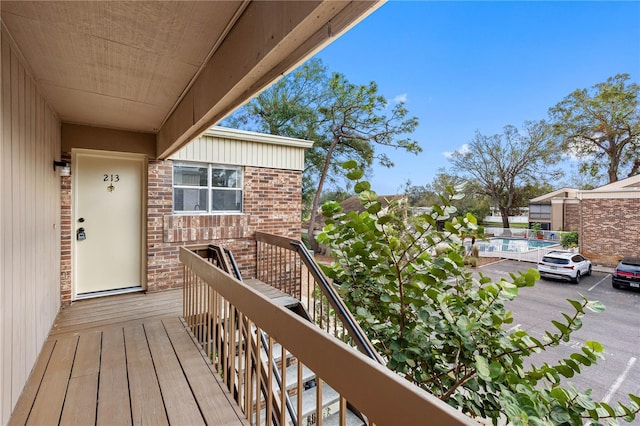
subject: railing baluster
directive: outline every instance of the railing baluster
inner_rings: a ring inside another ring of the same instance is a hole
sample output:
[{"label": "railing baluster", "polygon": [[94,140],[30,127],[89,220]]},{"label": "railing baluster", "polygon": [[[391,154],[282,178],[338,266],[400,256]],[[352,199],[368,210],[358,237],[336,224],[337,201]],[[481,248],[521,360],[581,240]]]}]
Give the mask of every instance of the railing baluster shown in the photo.
[{"label": "railing baluster", "polygon": [[287,364],[286,351],[284,345],[281,345],[281,352],[280,356],[281,364],[281,376],[280,399],[280,405],[282,408],[280,411],[280,425],[286,425],[286,409],[285,409],[287,401]]},{"label": "railing baluster", "polygon": [[[302,369],[303,365],[299,358],[297,361],[297,386],[296,390],[297,398],[297,402],[296,413],[302,413],[302,394],[304,389],[302,381],[303,373]],[[302,421],[301,415],[298,415],[296,421],[296,426],[300,426]]]},{"label": "railing baluster", "polygon": [[261,339],[257,337],[259,336],[261,332],[260,328],[256,327],[255,332],[256,335],[255,340],[255,352],[254,359],[256,360],[255,364],[256,374],[256,399],[257,403],[256,410],[256,425],[262,424],[261,423],[262,391],[262,376],[261,365],[262,365],[260,357],[261,351]]},{"label": "railing baluster", "polygon": [[267,410],[266,424],[271,426],[272,422],[274,397],[273,392],[274,380],[273,367],[274,369],[273,360],[273,346],[274,342],[272,337],[269,335],[268,342],[268,367],[267,394],[267,402],[266,406]]},{"label": "railing baluster", "polygon": [[322,426],[323,415],[322,392],[323,382],[321,378],[317,377],[316,378],[316,413],[315,411],[316,417],[316,426]]}]

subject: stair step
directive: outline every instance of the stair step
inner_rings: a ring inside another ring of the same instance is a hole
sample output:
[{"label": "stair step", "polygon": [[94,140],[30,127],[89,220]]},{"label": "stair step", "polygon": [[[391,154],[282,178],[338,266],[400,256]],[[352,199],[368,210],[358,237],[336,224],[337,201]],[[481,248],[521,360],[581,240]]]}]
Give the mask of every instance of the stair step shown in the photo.
[{"label": "stair step", "polygon": [[[298,376],[298,365],[294,364],[286,368],[286,378],[287,382],[286,384],[287,390],[292,389],[297,386]],[[314,372],[307,367],[308,366],[302,365],[302,382],[305,383],[312,380],[316,377]]]},{"label": "stair step", "polygon": [[[302,413],[297,415],[299,419],[303,419],[314,413],[316,409],[316,398],[317,388],[313,387],[302,392]],[[322,384],[322,405],[323,409],[339,401],[340,396],[338,392],[326,384]],[[297,402],[298,396],[296,395],[291,398],[291,400],[293,407],[297,407]]]},{"label": "stair step", "polygon": [[[367,424],[348,408],[345,415],[346,422],[345,423],[346,426],[363,426]],[[324,418],[322,422],[323,426],[340,426],[340,412],[338,411]],[[314,423],[312,426],[317,425]]]}]

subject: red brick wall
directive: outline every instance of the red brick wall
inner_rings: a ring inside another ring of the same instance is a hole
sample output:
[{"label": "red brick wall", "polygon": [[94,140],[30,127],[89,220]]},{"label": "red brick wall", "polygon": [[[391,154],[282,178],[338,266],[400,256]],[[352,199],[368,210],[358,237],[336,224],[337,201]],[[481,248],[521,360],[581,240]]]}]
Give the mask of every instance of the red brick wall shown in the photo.
[{"label": "red brick wall", "polygon": [[[301,220],[301,172],[295,171],[244,167],[244,210],[242,214],[215,215],[172,215],[172,162],[150,160],[148,166],[147,207],[147,291],[157,291],[181,287],[183,270],[178,257],[179,247],[185,245],[198,245],[213,242],[231,249],[245,278],[255,277],[256,244],[254,240],[255,231],[260,231],[295,238],[300,238]],[[72,264],[71,251],[73,232],[71,224],[71,177],[61,177],[61,302],[68,305],[71,300],[71,270]],[[63,155],[63,159],[70,159],[70,155]]]},{"label": "red brick wall", "polygon": [[213,215],[172,215],[172,167],[170,161],[150,161],[148,179],[148,207],[147,286],[149,291],[158,291],[182,286],[182,267],[178,258],[179,247],[185,245],[198,245],[214,242],[230,249],[239,265],[244,278],[255,277],[255,269],[256,247],[254,237],[256,230],[296,238],[300,238],[301,188],[301,172],[250,167],[244,167],[244,210],[242,214]]},{"label": "red brick wall", "polygon": [[640,199],[583,199],[580,205],[582,224],[580,235],[580,249],[582,253],[596,264],[614,267],[619,259],[625,256],[640,256]]},{"label": "red brick wall", "polygon": [[[72,180],[71,176],[62,176],[60,179],[61,213],[61,230],[61,248],[60,271],[60,297],[62,305],[67,305],[71,303],[72,282],[71,278],[72,274],[72,241],[71,237],[72,233],[71,214],[72,186],[71,184]],[[63,154],[60,160],[70,162],[71,159],[69,154]]]},{"label": "red brick wall", "polygon": [[565,203],[564,207],[565,211],[564,216],[565,223],[565,227],[564,231],[580,231],[580,216],[581,212],[579,203]]}]

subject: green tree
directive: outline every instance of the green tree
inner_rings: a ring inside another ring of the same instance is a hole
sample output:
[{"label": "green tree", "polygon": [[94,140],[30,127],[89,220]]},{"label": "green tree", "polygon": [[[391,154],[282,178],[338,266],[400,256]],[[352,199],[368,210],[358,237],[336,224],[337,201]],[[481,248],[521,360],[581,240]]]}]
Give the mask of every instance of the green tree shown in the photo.
[{"label": "green tree", "polygon": [[[439,202],[439,194],[443,194],[448,186],[459,186],[465,181],[460,177],[449,174],[444,169],[440,169],[431,183],[423,186],[412,186],[408,181],[405,191],[410,206],[415,207],[427,207]],[[490,201],[489,197],[481,193],[475,184],[467,183],[462,191],[465,196],[452,202],[457,209],[458,216],[463,216],[470,212],[477,217],[482,218],[486,217],[490,212]]]},{"label": "green tree", "polygon": [[514,199],[514,208],[511,213],[514,214],[518,214],[521,207],[528,207],[530,200],[539,196],[550,193],[556,189],[549,182],[527,182],[520,187]]},{"label": "green tree", "polygon": [[640,170],[640,85],[629,82],[630,74],[619,74],[597,84],[590,89],[577,89],[549,110],[553,125],[554,133],[561,138],[563,148],[583,160],[580,168],[582,173],[587,173],[593,176],[599,175],[602,170],[606,170],[609,183],[617,181],[621,172],[631,176],[638,174]]},{"label": "green tree", "polygon": [[[385,210],[367,181],[358,181],[354,186],[365,209],[363,213],[343,213],[337,203],[327,203],[322,207],[328,223],[318,240],[330,246],[337,261],[325,270],[338,286],[341,295],[390,368],[408,380],[470,416],[495,420],[505,417],[514,425],[579,425],[588,419],[616,423],[616,416],[632,422],[639,411],[640,398],[630,394],[631,402],[613,407],[605,403],[593,401],[589,391],[581,391],[563,382],[596,363],[604,348],[596,341],[585,341],[577,352],[555,362],[532,365],[531,355],[570,341],[572,333],[581,328],[583,316],[589,311],[600,312],[605,308],[601,303],[584,299],[568,300],[567,311],[551,321],[552,330],[539,339],[518,328],[507,329],[514,319],[504,304],[516,297],[520,288],[534,285],[540,275],[534,270],[495,282],[481,274],[477,279],[463,266],[464,249],[460,236],[470,234],[476,226],[474,216],[450,219],[457,211],[449,202],[460,197],[450,186],[430,214],[419,215],[409,225],[401,218],[401,204],[391,204]],[[363,175],[355,162],[348,162],[349,177],[358,180]],[[439,233],[437,223],[447,219],[443,231]]]},{"label": "green tree", "polygon": [[477,188],[478,193],[489,196],[501,213],[504,228],[509,228],[508,216],[512,209],[517,206],[518,199],[526,184],[532,182],[539,182],[559,177],[560,172],[551,168],[559,159],[556,145],[551,137],[549,126],[543,121],[537,122],[525,122],[523,135],[513,126],[506,126],[503,133],[490,136],[485,136],[477,132],[473,140],[467,145],[465,150],[456,151],[449,159],[453,166],[453,170]]},{"label": "green tree", "polygon": [[308,139],[314,141],[314,147],[306,153],[305,174],[308,183],[314,181],[314,192],[311,203],[308,235],[312,248],[317,248],[313,231],[313,225],[318,212],[319,200],[326,183],[335,179],[342,172],[338,164],[348,158],[355,158],[363,169],[369,168],[376,159],[384,166],[391,167],[394,163],[384,154],[376,154],[375,145],[383,145],[402,149],[416,154],[422,150],[418,143],[408,137],[418,125],[417,117],[410,117],[403,102],[391,106],[386,98],[378,93],[378,87],[374,82],[364,85],[351,84],[344,75],[337,73],[327,76],[326,68],[316,59],[305,64],[290,76],[285,77],[252,100],[233,117],[224,122],[228,125],[264,131],[274,134]]},{"label": "green tree", "polygon": [[326,96],[325,90],[328,84],[327,70],[320,60],[312,59],[265,90],[223,121],[222,125],[233,128],[250,130],[274,135],[311,140],[315,140],[317,136],[314,132],[317,120],[317,105],[322,104]]}]

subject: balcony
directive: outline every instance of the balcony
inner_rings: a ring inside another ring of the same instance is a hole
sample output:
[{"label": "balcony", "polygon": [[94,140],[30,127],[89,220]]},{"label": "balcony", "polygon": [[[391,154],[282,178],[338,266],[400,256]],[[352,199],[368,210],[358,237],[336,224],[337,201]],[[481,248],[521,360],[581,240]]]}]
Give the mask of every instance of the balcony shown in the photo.
[{"label": "balcony", "polygon": [[233,267],[233,257],[221,247],[181,248],[180,257],[185,269],[185,283],[182,291],[114,296],[77,302],[61,311],[10,420],[10,424],[275,424],[405,425],[424,424],[476,424],[438,399],[411,384],[386,368],[351,316],[301,244],[292,240],[257,233],[257,278],[243,281],[239,270]]}]

